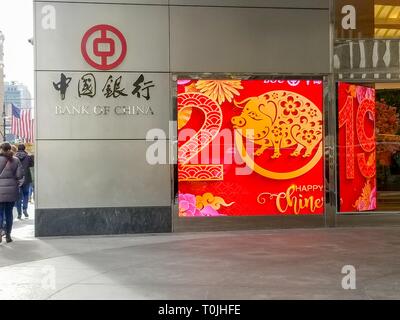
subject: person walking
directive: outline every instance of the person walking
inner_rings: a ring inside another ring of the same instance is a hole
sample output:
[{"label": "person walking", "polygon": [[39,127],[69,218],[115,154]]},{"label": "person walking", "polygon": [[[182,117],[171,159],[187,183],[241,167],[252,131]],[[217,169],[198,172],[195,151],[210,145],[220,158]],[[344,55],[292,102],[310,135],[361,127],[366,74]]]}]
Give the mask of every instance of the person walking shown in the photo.
[{"label": "person walking", "polygon": [[33,167],[33,159],[25,150],[26,148],[24,144],[19,144],[17,153],[15,155],[20,161],[22,166],[24,178],[24,182],[20,188],[19,195],[15,205],[17,209],[18,215],[17,219],[21,219],[22,212],[27,219],[29,216],[27,211],[31,185],[32,181],[32,177],[30,168]]},{"label": "person walking", "polygon": [[[34,201],[35,183],[35,178],[34,180],[35,175],[34,173],[34,169],[32,166],[30,169],[30,172],[32,180],[29,196],[29,203],[33,203]],[[34,157],[32,154],[31,157],[34,164]]]},{"label": "person walking", "polygon": [[[0,227],[0,237],[4,237],[5,235],[5,219],[4,212],[2,209],[0,212],[1,217],[0,218],[1,221],[3,221],[2,225]],[[14,154],[18,151],[17,147],[15,145],[11,145],[11,150],[13,153]],[[1,238],[0,241],[1,243]]]},{"label": "person walking", "polygon": [[[11,150],[11,145],[7,142],[0,145],[0,221],[0,228],[3,229],[3,216],[5,220],[5,234],[7,243],[12,242],[11,234],[13,221],[13,208],[19,194],[19,188],[23,181],[23,169],[20,161],[17,157],[16,158]],[[2,237],[0,237],[0,242],[2,241]],[[1,229],[0,234],[3,233]]]}]

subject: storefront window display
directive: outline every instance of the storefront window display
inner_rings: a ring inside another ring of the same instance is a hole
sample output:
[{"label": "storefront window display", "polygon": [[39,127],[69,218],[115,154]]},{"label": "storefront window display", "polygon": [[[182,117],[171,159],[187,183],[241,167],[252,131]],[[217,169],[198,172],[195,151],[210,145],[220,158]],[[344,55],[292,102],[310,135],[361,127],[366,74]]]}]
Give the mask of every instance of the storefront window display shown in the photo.
[{"label": "storefront window display", "polygon": [[376,150],[375,127],[375,89],[363,86],[345,83],[339,83],[338,90],[338,140],[339,146],[338,155],[339,177],[339,212],[365,211],[376,210]]},{"label": "storefront window display", "polygon": [[396,89],[386,89],[389,87],[395,87],[393,84],[390,86],[382,84],[377,86],[377,100],[376,104],[377,116],[376,130],[377,148],[377,185],[379,192],[378,205],[378,209],[382,211],[398,211],[400,208],[400,121],[399,117],[400,111],[400,86]]},{"label": "storefront window display", "polygon": [[323,156],[324,134],[323,111],[323,85],[321,80],[195,80],[179,79],[178,84],[177,106],[178,110],[178,184],[179,217],[257,216],[268,215],[320,215],[324,213],[324,161]]},{"label": "storefront window display", "polygon": [[400,90],[393,89],[389,90],[383,88],[396,86],[392,84],[374,84],[369,86],[346,83],[338,83],[338,146],[339,208],[339,212],[386,211],[397,211],[400,207],[400,170],[399,162],[400,156],[399,113]]}]

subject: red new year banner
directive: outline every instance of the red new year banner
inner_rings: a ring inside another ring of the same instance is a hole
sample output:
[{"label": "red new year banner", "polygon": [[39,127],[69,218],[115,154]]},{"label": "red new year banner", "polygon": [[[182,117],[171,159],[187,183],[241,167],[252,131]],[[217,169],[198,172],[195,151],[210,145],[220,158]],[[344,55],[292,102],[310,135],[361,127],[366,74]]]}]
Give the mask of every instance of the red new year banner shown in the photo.
[{"label": "red new year banner", "polygon": [[178,153],[179,217],[209,216],[239,216],[311,214],[322,214],[324,210],[323,127],[323,88],[322,81],[214,80],[188,80],[180,79],[178,83]]},{"label": "red new year banner", "polygon": [[376,210],[376,153],[375,130],[375,89],[346,83],[339,83],[338,89],[339,125],[339,184],[340,212],[356,212],[372,210]]}]

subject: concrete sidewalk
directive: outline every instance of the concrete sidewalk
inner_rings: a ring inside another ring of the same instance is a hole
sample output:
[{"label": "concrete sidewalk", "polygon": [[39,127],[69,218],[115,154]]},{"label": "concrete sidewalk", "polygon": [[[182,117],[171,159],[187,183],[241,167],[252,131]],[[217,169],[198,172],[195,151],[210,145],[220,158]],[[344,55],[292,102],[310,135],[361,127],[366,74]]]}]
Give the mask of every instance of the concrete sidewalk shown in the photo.
[{"label": "concrete sidewalk", "polygon": [[[150,235],[102,237],[53,238],[33,239],[33,220],[16,221],[14,233],[15,243],[0,245],[0,299],[386,299],[400,299],[400,228],[326,229],[259,231]],[[344,275],[340,272],[344,265],[353,265],[356,269],[356,290],[343,290],[341,284]]]}]

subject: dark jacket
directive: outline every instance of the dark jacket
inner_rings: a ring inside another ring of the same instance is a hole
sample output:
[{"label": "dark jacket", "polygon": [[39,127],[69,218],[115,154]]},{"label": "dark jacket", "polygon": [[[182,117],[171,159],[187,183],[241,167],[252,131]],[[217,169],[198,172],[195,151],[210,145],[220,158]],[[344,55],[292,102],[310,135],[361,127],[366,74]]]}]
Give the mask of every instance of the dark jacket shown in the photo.
[{"label": "dark jacket", "polygon": [[0,152],[0,202],[14,202],[17,200],[19,193],[19,187],[23,180],[23,171],[22,166],[18,158],[14,157],[10,159],[5,156],[3,152]]},{"label": "dark jacket", "polygon": [[23,186],[25,186],[32,183],[32,178],[31,171],[29,168],[34,166],[33,159],[34,158],[30,156],[24,151],[19,151],[14,155],[20,160],[23,170],[24,179]]}]

